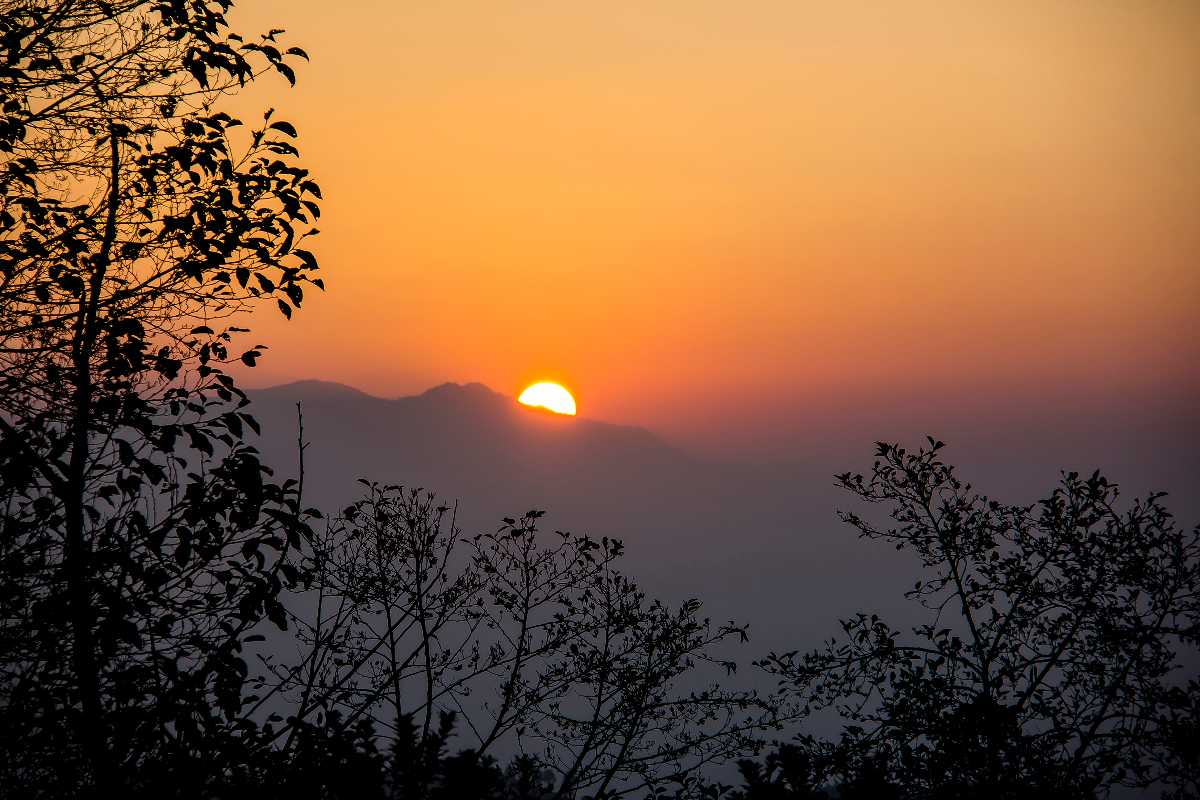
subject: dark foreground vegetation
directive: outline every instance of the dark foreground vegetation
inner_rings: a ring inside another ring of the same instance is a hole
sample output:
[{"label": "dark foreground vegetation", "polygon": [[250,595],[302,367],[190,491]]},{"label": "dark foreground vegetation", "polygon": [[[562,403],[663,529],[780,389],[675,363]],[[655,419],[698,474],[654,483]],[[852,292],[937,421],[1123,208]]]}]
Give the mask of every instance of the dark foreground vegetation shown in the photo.
[{"label": "dark foreground vegetation", "polygon": [[[0,772],[0,795],[8,797],[571,798],[624,796],[954,798],[1096,797],[1119,786],[1197,797],[1200,690],[1180,664],[1200,645],[1200,531],[1178,527],[1156,497],[1122,506],[1112,483],[1071,475],[1040,505],[1014,508],[983,498],[942,463],[940,442],[915,452],[882,445],[872,474],[837,478],[854,496],[890,511],[892,523],[847,514],[859,534],[914,552],[926,569],[909,598],[928,609],[928,624],[903,633],[866,614],[843,622],[844,637],[816,651],[772,654],[756,664],[765,693],[729,659],[746,629],[703,619],[696,600],[674,607],[648,596],[620,571],[621,542],[540,530],[534,511],[480,535],[463,534],[450,508],[423,492],[365,483],[359,502],[329,515],[305,506],[302,432],[295,479],[277,480],[245,438],[257,425],[227,365],[253,365],[266,348],[245,344],[239,322],[262,303],[290,317],[321,278],[306,241],[314,233],[322,191],[299,162],[294,126],[270,114],[243,122],[220,110],[223,96],[272,74],[292,83],[303,51],[282,42],[280,30],[244,39],[228,29],[224,0],[0,0]],[[839,739],[806,734],[806,716],[834,712],[846,723]],[[741,787],[721,786],[718,764],[739,762]]]},{"label": "dark foreground vegetation", "polygon": [[[1117,487],[1098,475],[1067,474],[1052,495],[1033,506],[1007,506],[977,493],[940,460],[942,442],[914,452],[882,444],[870,476],[840,474],[837,482],[860,500],[888,508],[890,524],[881,524],[852,513],[841,515],[860,535],[914,553],[925,575],[906,596],[926,611],[928,621],[910,631],[897,631],[876,615],[861,614],[842,622],[843,637],[814,652],[773,654],[760,663],[799,701],[802,714],[834,708],[847,723],[840,739],[826,743],[804,735],[761,765],[745,765],[746,779],[766,797],[810,797],[802,787],[832,782],[843,786],[842,797],[967,798],[1078,798],[1102,796],[1115,786],[1134,787],[1153,796],[1196,797],[1200,775],[1200,689],[1194,672],[1200,626],[1200,530],[1179,528],[1156,495],[1119,508]],[[1193,672],[1180,668],[1180,657],[1189,658]]]}]

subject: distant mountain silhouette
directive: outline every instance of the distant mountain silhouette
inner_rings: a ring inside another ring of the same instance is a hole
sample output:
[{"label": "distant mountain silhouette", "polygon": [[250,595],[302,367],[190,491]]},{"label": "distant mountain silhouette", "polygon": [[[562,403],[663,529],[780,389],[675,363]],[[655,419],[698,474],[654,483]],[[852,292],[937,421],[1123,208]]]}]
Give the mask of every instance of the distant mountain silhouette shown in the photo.
[{"label": "distant mountain silhouette", "polygon": [[[253,409],[265,429],[260,445],[266,460],[285,476],[296,474],[296,402],[302,403],[306,441],[305,502],[328,511],[341,508],[359,495],[358,477],[434,490],[450,504],[458,500],[458,520],[466,532],[496,529],[500,519],[534,508],[548,509],[545,527],[624,539],[629,551],[626,568],[646,581],[648,589],[674,599],[699,595],[716,618],[742,617],[752,621],[762,647],[810,641],[829,632],[839,610],[852,610],[863,594],[842,592],[842,602],[832,601],[846,581],[877,564],[881,598],[894,596],[909,574],[897,560],[859,543],[836,519],[837,496],[828,464],[751,466],[717,463],[690,455],[644,429],[555,414],[525,406],[478,383],[440,385],[416,396],[382,399],[336,383],[303,381],[251,392]],[[824,609],[819,615],[796,611],[816,604]]]},{"label": "distant mountain silhouette", "polygon": [[[544,526],[624,539],[629,549],[626,569],[641,578],[651,592],[673,599],[698,595],[715,618],[737,617],[752,623],[756,649],[809,647],[835,631],[837,616],[873,608],[887,612],[896,624],[904,624],[905,609],[895,604],[916,577],[911,559],[861,541],[835,517],[837,508],[859,507],[833,488],[833,472],[869,469],[874,438],[916,436],[919,432],[864,430],[835,456],[799,453],[793,462],[757,465],[722,463],[693,456],[646,430],[528,408],[478,383],[441,385],[415,396],[385,399],[337,383],[302,381],[250,392],[254,412],[263,424],[263,458],[285,477],[297,474],[296,403],[302,403],[306,441],[305,502],[336,512],[361,494],[357,478],[431,489],[450,504],[458,500],[458,521],[467,533],[496,529],[500,519],[536,508],[549,510]],[[1027,451],[1006,452],[995,446],[955,449],[956,439],[946,437],[964,473],[1004,501],[1026,501],[1026,485],[1040,493],[1064,468],[1086,470],[1099,466],[1125,486],[1129,498],[1154,486],[1176,487],[1160,481],[1141,487],[1149,472],[1179,457],[1149,447],[1117,449],[1104,463],[1088,463],[1088,441],[1045,446],[1033,460]],[[1177,513],[1190,517],[1189,496],[1176,494]],[[1031,448],[1025,430],[1011,437]]]},{"label": "distant mountain silhouette", "polygon": [[310,442],[307,470],[314,501],[343,503],[358,477],[431,488],[449,499],[461,498],[473,506],[489,506],[494,499],[510,514],[564,499],[583,500],[600,487],[621,484],[629,491],[661,489],[685,472],[692,478],[699,463],[642,428],[614,425],[523,406],[481,384],[443,384],[416,396],[389,399],[378,398],[336,383],[305,381],[254,392],[254,410],[269,426],[264,448],[273,463],[294,464],[297,401],[302,404],[306,437]]}]

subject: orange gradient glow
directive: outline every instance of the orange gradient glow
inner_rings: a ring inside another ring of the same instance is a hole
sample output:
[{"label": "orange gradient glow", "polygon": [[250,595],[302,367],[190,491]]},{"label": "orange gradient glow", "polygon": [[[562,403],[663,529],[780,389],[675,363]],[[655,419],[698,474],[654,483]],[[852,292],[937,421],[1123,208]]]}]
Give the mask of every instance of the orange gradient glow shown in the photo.
[{"label": "orange gradient glow", "polygon": [[831,3],[808,0],[714,0],[390,3],[351,0],[334,13],[320,0],[239,1],[232,21],[249,31],[280,27],[312,56],[293,91],[281,80],[236,98],[246,120],[270,106],[298,125],[303,160],[325,192],[316,251],[329,292],[306,292],[303,310],[290,322],[267,310],[246,323],[271,350],[245,380],[252,386],[318,376],[386,396],[415,393],[447,380],[516,388],[550,375],[586,396],[588,416],[687,437],[760,434],[772,440],[783,423],[819,428],[837,408],[872,408],[901,391],[913,404],[954,395],[958,407],[999,398],[1065,413],[1082,401],[1200,392],[1200,4],[1193,2],[991,0]]},{"label": "orange gradient glow", "polygon": [[528,387],[520,394],[518,401],[524,405],[543,408],[559,414],[575,416],[577,412],[575,399],[567,389],[557,383],[549,382],[538,382]]}]

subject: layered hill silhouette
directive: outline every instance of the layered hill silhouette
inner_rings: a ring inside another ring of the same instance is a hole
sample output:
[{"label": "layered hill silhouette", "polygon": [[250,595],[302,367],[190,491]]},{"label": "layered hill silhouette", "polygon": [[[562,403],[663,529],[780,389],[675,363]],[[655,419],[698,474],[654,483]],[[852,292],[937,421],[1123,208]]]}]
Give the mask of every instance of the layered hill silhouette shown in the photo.
[{"label": "layered hill silhouette", "polygon": [[[913,438],[926,431],[863,430],[858,440],[844,442],[837,457],[800,452],[795,460],[757,465],[721,462],[695,456],[642,429],[531,409],[480,384],[444,384],[414,396],[386,400],[334,382],[303,381],[250,392],[254,412],[264,426],[259,449],[282,477],[297,475],[297,402],[304,412],[305,504],[336,512],[361,494],[358,478],[430,489],[457,509],[457,521],[466,534],[495,529],[504,516],[516,517],[533,508],[548,510],[544,527],[623,539],[628,549],[626,569],[639,577],[651,593],[674,600],[700,596],[714,618],[749,620],[755,633],[755,651],[813,645],[835,630],[837,616],[874,608],[903,623],[893,607],[915,578],[915,566],[908,557],[860,540],[837,519],[836,510],[850,504],[833,486],[833,472],[868,469],[874,438]],[[1059,469],[1104,469],[1133,495],[1156,487],[1171,490],[1180,516],[1192,517],[1195,496],[1187,494],[1188,471],[1171,467],[1195,462],[1193,451],[1177,439],[1131,430],[1132,443],[1105,462],[1091,463],[1089,435],[1047,446],[1048,436],[1020,427],[1007,433],[1017,449],[1006,452],[993,442],[968,446],[951,431],[939,432],[954,446],[952,456],[984,490],[1009,503],[1031,501],[1055,481]],[[999,442],[1004,432],[998,426],[990,435]]]},{"label": "layered hill silhouette", "polygon": [[707,471],[704,465],[642,429],[568,417],[524,406],[479,384],[444,384],[415,396],[390,399],[376,398],[340,384],[306,381],[254,392],[254,410],[269,425],[264,450],[273,464],[296,464],[297,403],[301,404],[307,442],[306,482],[313,490],[312,502],[341,504],[353,497],[357,477],[435,490],[447,500],[464,499],[465,520],[500,510],[510,514],[552,503],[567,503],[571,511],[613,509],[614,491],[625,502],[671,490],[683,474],[692,481]]},{"label": "layered hill silhouette", "polygon": [[[528,408],[480,384],[444,384],[415,396],[384,400],[336,383],[304,381],[252,392],[253,409],[265,430],[260,445],[266,461],[285,477],[297,472],[297,402],[302,406],[305,441],[305,503],[330,511],[343,507],[361,493],[359,478],[433,490],[456,510],[465,533],[496,529],[501,518],[536,508],[548,510],[545,527],[623,539],[628,549],[626,569],[641,578],[650,591],[673,599],[700,596],[714,617],[751,619],[763,647],[827,634],[837,612],[852,610],[863,594],[838,591],[851,578],[874,572],[881,600],[906,582],[909,571],[894,556],[858,542],[835,518],[838,497],[827,464],[754,466],[720,463],[691,455],[645,430]],[[797,614],[795,609],[817,604],[827,610],[819,615]]]}]

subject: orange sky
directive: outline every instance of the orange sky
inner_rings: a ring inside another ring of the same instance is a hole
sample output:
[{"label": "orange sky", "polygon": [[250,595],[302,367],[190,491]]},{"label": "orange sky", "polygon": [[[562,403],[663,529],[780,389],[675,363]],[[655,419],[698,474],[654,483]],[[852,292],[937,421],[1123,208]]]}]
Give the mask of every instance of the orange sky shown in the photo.
[{"label": "orange sky", "polygon": [[310,301],[291,324],[263,313],[251,325],[272,350],[246,383],[259,386],[308,376],[336,380],[382,395],[409,393],[446,380],[479,381],[513,394],[532,378],[558,378],[576,391],[582,414],[690,436],[726,424],[736,408],[763,424],[893,394],[999,392],[1020,399],[1189,392],[1200,384],[1200,6],[1190,0],[809,3],[801,0],[703,0],[408,3],[310,0],[245,0],[234,18],[244,30],[282,27],[313,56],[294,91],[274,81],[237,102],[273,106],[299,125],[304,158],[326,191],[319,253],[329,292]]}]

